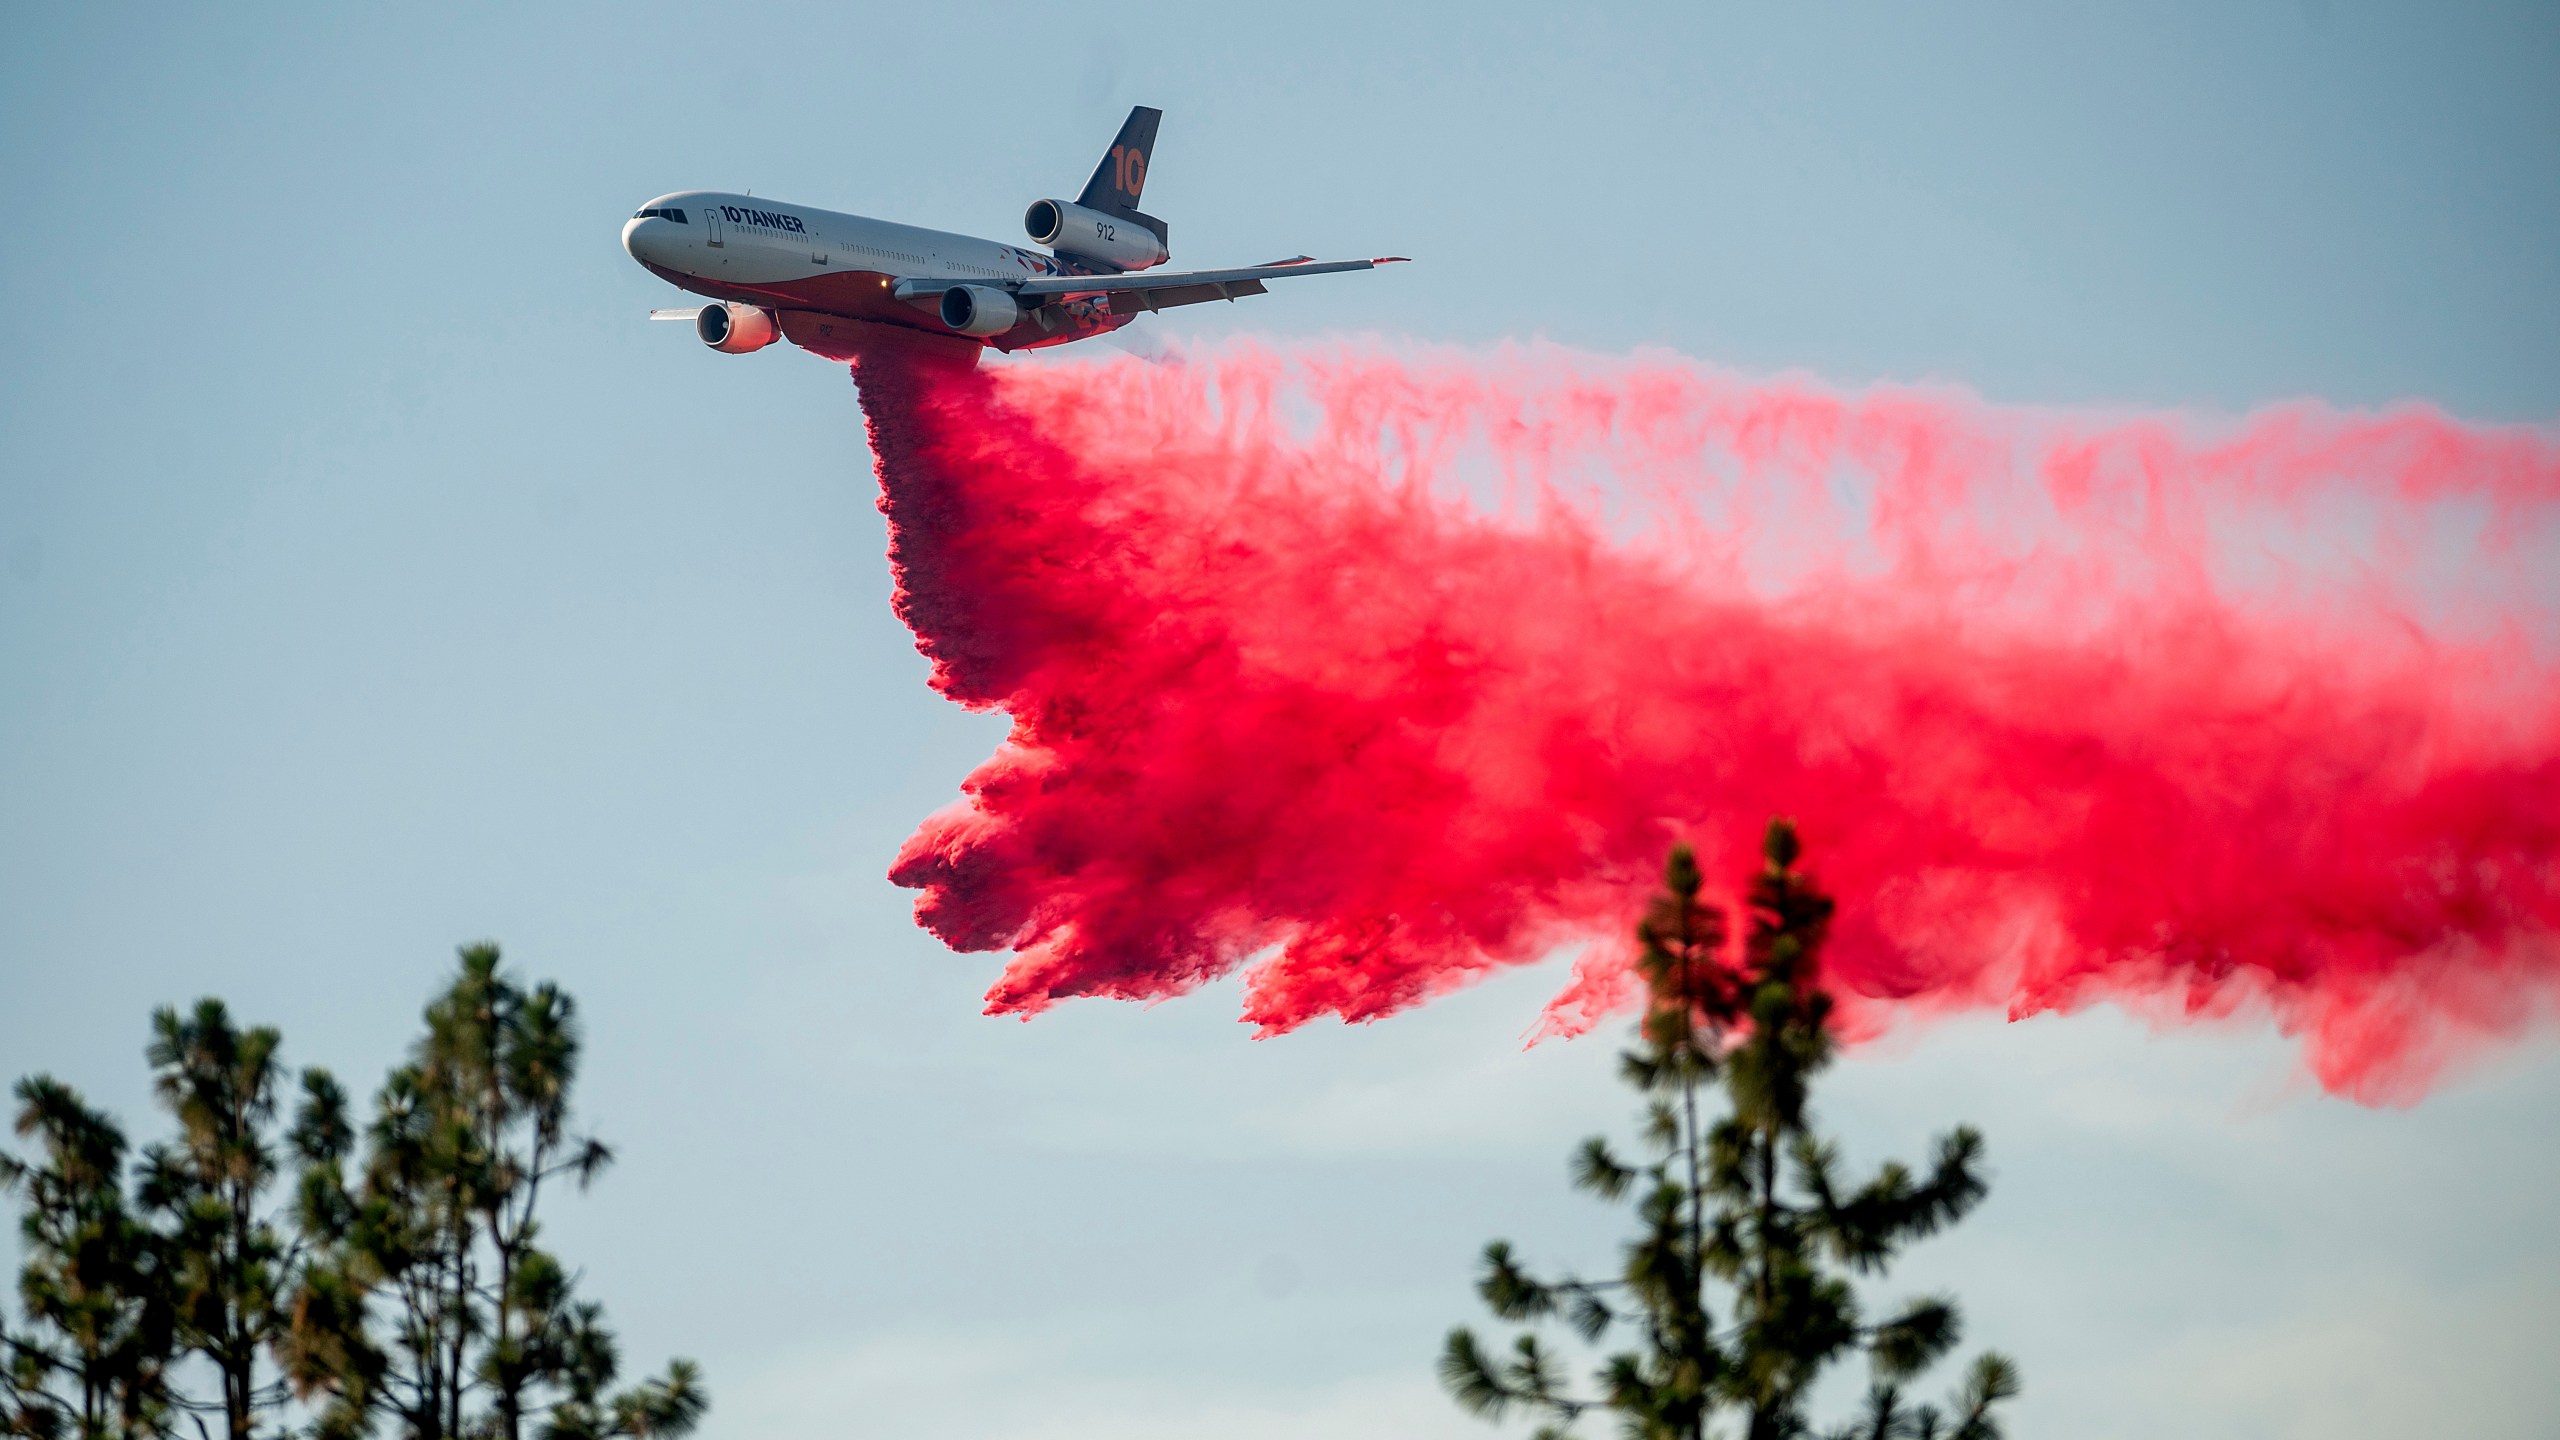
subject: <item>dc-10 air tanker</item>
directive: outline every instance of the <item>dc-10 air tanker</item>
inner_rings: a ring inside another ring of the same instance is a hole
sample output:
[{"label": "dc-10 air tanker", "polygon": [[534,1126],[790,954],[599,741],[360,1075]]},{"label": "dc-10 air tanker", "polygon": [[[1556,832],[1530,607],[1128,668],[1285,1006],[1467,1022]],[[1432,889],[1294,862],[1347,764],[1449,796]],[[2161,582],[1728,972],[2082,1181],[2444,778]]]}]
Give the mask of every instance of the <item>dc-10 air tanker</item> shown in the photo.
[{"label": "dc-10 air tanker", "polygon": [[1137,106],[1076,201],[1040,199],[1024,215],[1029,236],[1050,252],[724,192],[688,191],[664,195],[641,208],[622,228],[623,247],[651,273],[714,302],[697,308],[652,311],[652,318],[690,320],[703,343],[725,354],[752,352],[783,338],[830,359],[847,360],[885,330],[973,360],[987,346],[1004,352],[1051,346],[1107,334],[1154,310],[1264,293],[1266,280],[1373,268],[1404,257],[1322,262],[1306,257],[1225,270],[1161,271],[1170,254],[1167,223],[1138,209],[1162,112]]}]

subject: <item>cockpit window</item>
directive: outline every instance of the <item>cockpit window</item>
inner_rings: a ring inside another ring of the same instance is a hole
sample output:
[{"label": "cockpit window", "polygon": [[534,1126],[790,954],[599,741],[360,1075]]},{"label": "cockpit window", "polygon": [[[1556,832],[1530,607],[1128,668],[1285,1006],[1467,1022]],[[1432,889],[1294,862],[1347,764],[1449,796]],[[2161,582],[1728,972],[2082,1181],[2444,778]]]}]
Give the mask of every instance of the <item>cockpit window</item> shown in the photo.
[{"label": "cockpit window", "polygon": [[634,218],[662,218],[681,224],[689,223],[683,209],[671,207],[649,207],[636,212]]}]

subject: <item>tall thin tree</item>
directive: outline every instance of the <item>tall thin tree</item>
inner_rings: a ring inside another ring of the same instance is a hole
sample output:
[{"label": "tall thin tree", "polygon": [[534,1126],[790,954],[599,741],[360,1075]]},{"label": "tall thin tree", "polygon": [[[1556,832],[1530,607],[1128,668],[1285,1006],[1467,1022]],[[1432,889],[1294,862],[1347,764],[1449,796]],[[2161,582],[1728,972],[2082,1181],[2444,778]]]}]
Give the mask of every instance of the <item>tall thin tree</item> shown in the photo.
[{"label": "tall thin tree", "polygon": [[154,1011],[148,1051],[156,1096],[178,1125],[176,1138],[147,1147],[140,1172],[139,1197],[148,1210],[166,1218],[167,1273],[181,1343],[214,1371],[228,1440],[252,1440],[260,1416],[282,1405],[287,1392],[280,1378],[261,1379],[264,1354],[284,1329],[282,1298],[290,1286],[287,1240],[277,1229],[268,1195],[280,1174],[276,1135],[280,1034],[274,1027],[239,1028],[222,1001],[205,997],[188,1013],[166,1006]]},{"label": "tall thin tree", "polygon": [[540,1243],[540,1203],[554,1180],[587,1186],[611,1163],[610,1149],[573,1128],[571,1100],[581,1047],[573,999],[552,983],[525,988],[503,971],[495,945],[465,946],[456,978],[425,1010],[426,1033],[378,1094],[358,1183],[344,1178],[353,1139],[342,1096],[326,1077],[309,1077],[295,1141],[303,1163],[304,1226],[326,1246],[326,1260],[309,1266],[282,1351],[299,1387],[336,1434],[353,1434],[387,1410],[412,1440],[523,1440],[529,1421],[561,1436],[683,1435],[706,1405],[697,1367],[678,1360],[662,1379],[610,1393],[618,1359],[598,1307],[576,1299],[572,1276]]},{"label": "tall thin tree", "polygon": [[[1942,1137],[1926,1178],[1892,1162],[1854,1189],[1842,1184],[1836,1148],[1813,1133],[1808,1106],[1811,1080],[1833,1058],[1832,999],[1822,987],[1819,961],[1834,906],[1798,868],[1801,846],[1791,825],[1773,821],[1748,895],[1749,927],[1739,960],[1728,958],[1724,917],[1701,899],[1702,877],[1688,848],[1676,847],[1638,933],[1647,1001],[1637,1047],[1621,1056],[1621,1076],[1647,1098],[1641,1132],[1652,1159],[1629,1165],[1596,1137],[1575,1154],[1575,1184],[1610,1201],[1634,1195],[1640,1225],[1616,1277],[1539,1279],[1500,1241],[1488,1247],[1479,1292],[1498,1317],[1532,1325],[1561,1318],[1588,1343],[1624,1331],[1635,1343],[1605,1359],[1588,1390],[1575,1390],[1534,1330],[1515,1337],[1509,1360],[1496,1360],[1466,1328],[1450,1333],[1439,1371],[1460,1404],[1491,1419],[1521,1408],[1542,1417],[1541,1435],[1560,1435],[1591,1410],[1615,1412],[1629,1434],[1652,1440],[1701,1440],[1719,1415],[1738,1419],[1748,1440],[1790,1440],[1815,1433],[1805,1411],[1814,1380],[1833,1363],[1863,1353],[1872,1376],[1863,1415],[1824,1434],[1846,1440],[1997,1440],[1997,1406],[2019,1389],[2015,1366],[1998,1354],[1981,1355],[1948,1408],[1906,1404],[1903,1389],[1960,1341],[1958,1309],[1945,1295],[1912,1299],[1881,1322],[1866,1323],[1852,1277],[1881,1274],[1900,1247],[1959,1219],[1986,1194],[1979,1134],[1964,1126]],[[1720,1085],[1727,1113],[1708,1124],[1697,1113],[1701,1089]],[[1720,1289],[1728,1321],[1717,1325],[1712,1300]]]},{"label": "tall thin tree", "polygon": [[0,1155],[0,1189],[22,1192],[20,1303],[28,1327],[15,1334],[0,1326],[0,1432],[40,1440],[142,1440],[167,1434],[170,1417],[165,1377],[173,1346],[173,1322],[153,1235],[129,1210],[122,1191],[127,1140],[116,1123],[58,1080],[38,1074],[16,1084],[15,1134],[35,1143],[39,1159]]}]

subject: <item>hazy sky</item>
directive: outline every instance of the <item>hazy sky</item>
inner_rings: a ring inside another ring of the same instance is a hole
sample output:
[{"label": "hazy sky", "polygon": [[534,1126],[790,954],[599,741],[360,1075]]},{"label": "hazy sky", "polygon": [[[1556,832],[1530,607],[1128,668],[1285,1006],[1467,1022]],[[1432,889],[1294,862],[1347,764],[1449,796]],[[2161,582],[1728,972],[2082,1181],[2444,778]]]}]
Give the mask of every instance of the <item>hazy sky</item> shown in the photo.
[{"label": "hazy sky", "polygon": [[[708,1366],[712,1436],[1475,1436],[1429,1374],[1485,1239],[1597,1261],[1621,1221],[1564,1188],[1565,1151],[1625,1112],[1604,1041],[1519,1050],[1557,963],[1377,1025],[1250,1041],[1229,984],[1151,1009],[1078,1003],[1025,1025],[976,1014],[995,959],[940,950],[881,873],[1002,728],[939,703],[893,616],[858,413],[844,370],[788,349],[721,358],[644,312],[679,300],[617,248],[622,218],[659,192],[717,186],[1012,239],[1025,202],[1079,185],[1130,103],[1167,111],[1148,196],[1187,264],[1392,251],[1420,262],[1149,321],[1173,335],[1346,333],[1669,349],[1754,371],[1963,382],[2000,401],[2235,409],[2306,394],[2357,406],[2423,396],[2473,419],[2560,419],[2560,12],[2549,6],[2282,4],[1830,6],[778,6],[622,5],[578,9],[10,7],[0,18],[0,295],[0,1079],[51,1069],[150,1130],[140,1052],[148,1006],[213,992],[368,1090],[462,941],[494,935],[529,974],[564,980],[591,1021],[584,1108],[623,1163],[551,1232],[619,1322],[635,1366],[692,1353]],[[1823,1106],[1856,1155],[1912,1154],[1958,1118],[1989,1132],[1993,1199],[1887,1287],[1960,1286],[1972,1335],[2021,1361],[2020,1436],[2548,1435],[2560,1421],[2560,1239],[2551,1226],[2560,1063],[2547,1026],[2403,1111],[2324,1100],[2261,1018],[2166,1030],[2101,1011],[1932,1025],[1841,1065]]]}]

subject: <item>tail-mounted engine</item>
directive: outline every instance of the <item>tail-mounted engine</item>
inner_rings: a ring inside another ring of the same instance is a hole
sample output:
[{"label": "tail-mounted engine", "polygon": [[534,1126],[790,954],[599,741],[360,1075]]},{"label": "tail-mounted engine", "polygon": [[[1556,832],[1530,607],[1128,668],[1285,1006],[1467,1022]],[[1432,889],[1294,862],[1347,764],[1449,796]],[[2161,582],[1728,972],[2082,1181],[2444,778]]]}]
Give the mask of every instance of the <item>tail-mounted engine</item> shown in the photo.
[{"label": "tail-mounted engine", "polygon": [[1142,217],[1117,215],[1054,199],[1043,199],[1032,204],[1025,213],[1025,226],[1032,239],[1058,252],[1124,270],[1141,270],[1164,263],[1170,256],[1161,223]]},{"label": "tail-mounted engine", "polygon": [[770,312],[757,307],[733,302],[721,302],[703,307],[696,319],[697,335],[707,345],[720,353],[737,354],[755,351],[773,343],[780,333],[775,318]]}]

